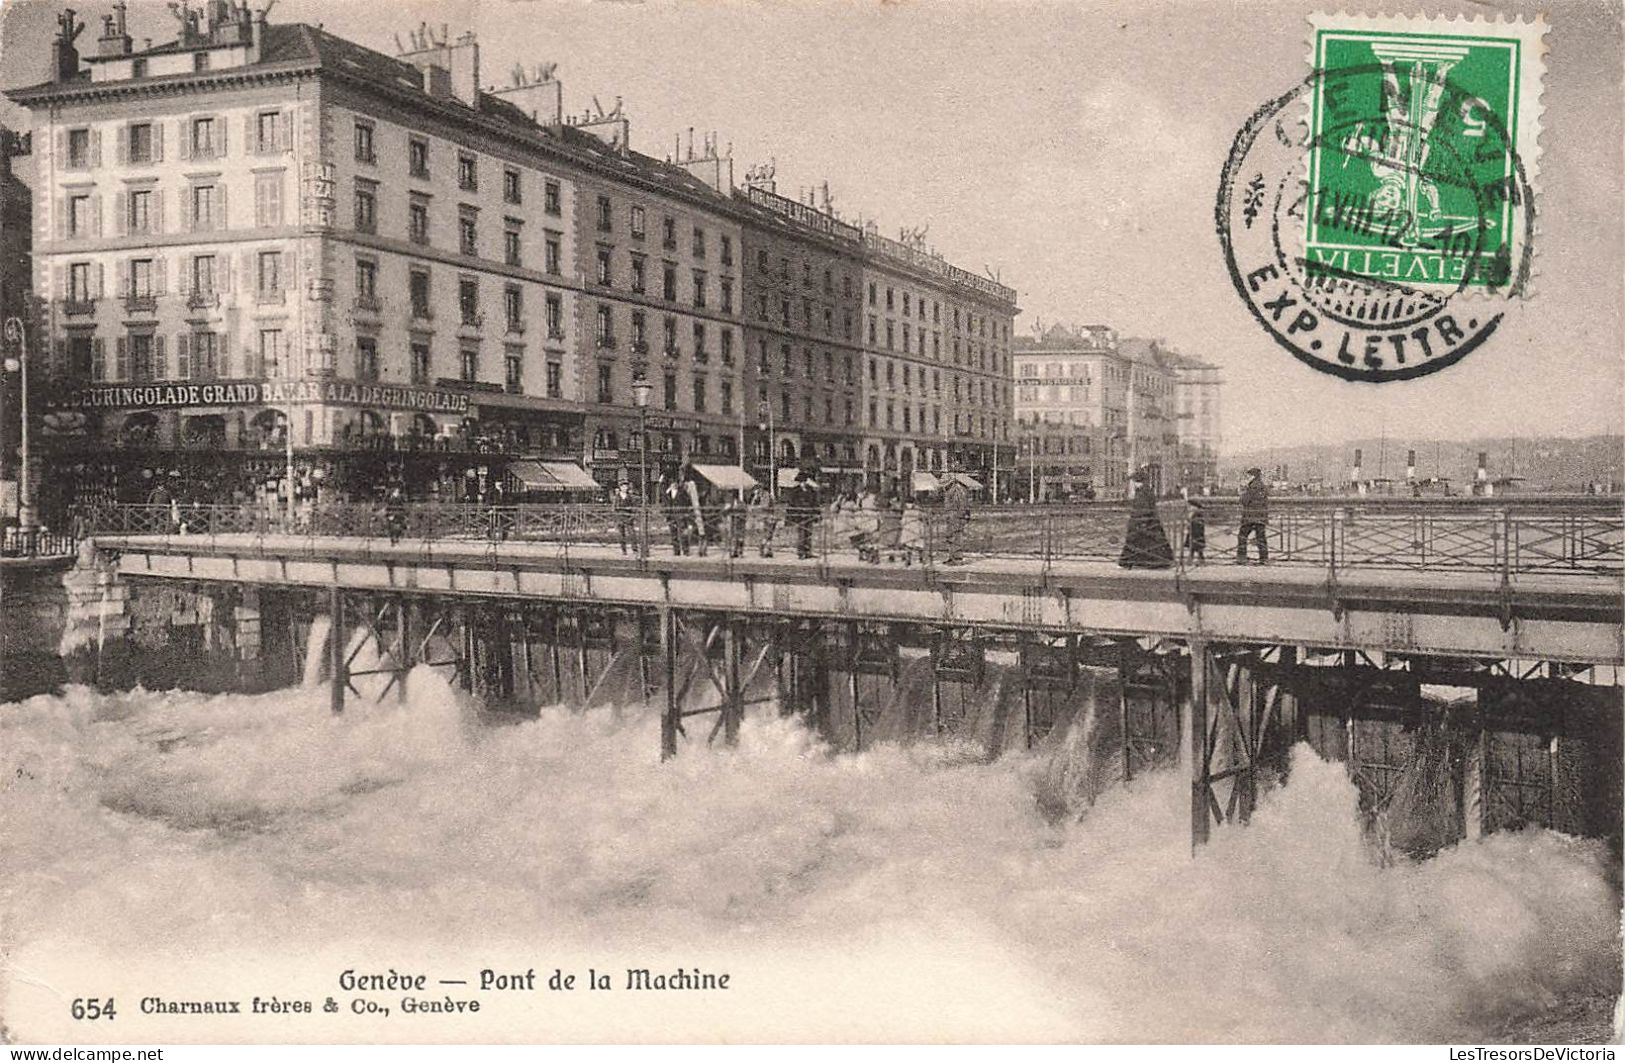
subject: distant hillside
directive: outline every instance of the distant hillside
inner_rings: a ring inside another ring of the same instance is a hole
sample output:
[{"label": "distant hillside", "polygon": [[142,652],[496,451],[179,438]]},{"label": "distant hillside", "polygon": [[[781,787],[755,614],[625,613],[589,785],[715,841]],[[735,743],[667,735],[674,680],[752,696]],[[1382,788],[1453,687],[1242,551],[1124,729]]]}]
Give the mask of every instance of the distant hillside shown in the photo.
[{"label": "distant hillside", "polygon": [[[1220,475],[1229,482],[1240,478],[1248,466],[1260,466],[1271,479],[1283,478],[1292,483],[1314,482],[1339,483],[1349,480],[1356,448],[1362,451],[1364,478],[1405,478],[1407,451],[1415,449],[1418,478],[1444,477],[1461,486],[1473,481],[1479,453],[1486,452],[1489,477],[1522,477],[1527,490],[1583,490],[1587,483],[1620,484],[1625,478],[1625,437],[1610,435],[1578,438],[1490,438],[1461,441],[1416,441],[1370,438],[1344,443],[1273,448],[1220,458]],[[1281,464],[1286,466],[1284,478],[1276,471]]]}]

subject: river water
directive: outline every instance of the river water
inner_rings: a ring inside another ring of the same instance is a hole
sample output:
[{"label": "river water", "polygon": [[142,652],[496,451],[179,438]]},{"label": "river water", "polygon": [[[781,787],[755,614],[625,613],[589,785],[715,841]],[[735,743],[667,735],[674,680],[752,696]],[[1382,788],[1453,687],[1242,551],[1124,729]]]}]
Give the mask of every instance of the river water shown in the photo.
[{"label": "river water", "polygon": [[[1174,771],[1104,789],[1088,808],[1056,817],[1051,787],[1070,742],[992,761],[952,744],[893,745],[832,757],[794,720],[750,718],[736,750],[697,751],[660,763],[657,715],[643,708],[577,713],[543,708],[535,719],[497,727],[431,669],[418,668],[403,702],[358,703],[336,718],[319,686],[255,696],[66,690],[0,708],[0,863],[10,1037],[63,1037],[56,1010],[32,1007],[41,983],[70,996],[117,984],[127,993],[203,997],[197,979],[321,1001],[342,967],[431,965],[440,978],[472,979],[484,964],[613,969],[664,962],[732,972],[732,990],[629,1009],[578,996],[553,1008],[487,1003],[485,1025],[349,1025],[331,1036],[394,1040],[511,1036],[530,1038],[827,1038],[1325,1041],[1477,1041],[1536,1023],[1549,1009],[1618,992],[1620,898],[1605,845],[1533,829],[1464,842],[1422,862],[1378,860],[1360,827],[1356,793],[1341,769],[1297,748],[1288,785],[1266,794],[1249,827],[1220,830],[1194,861],[1188,847],[1188,784]],[[226,1028],[226,1039],[302,1038],[298,1023]]]}]

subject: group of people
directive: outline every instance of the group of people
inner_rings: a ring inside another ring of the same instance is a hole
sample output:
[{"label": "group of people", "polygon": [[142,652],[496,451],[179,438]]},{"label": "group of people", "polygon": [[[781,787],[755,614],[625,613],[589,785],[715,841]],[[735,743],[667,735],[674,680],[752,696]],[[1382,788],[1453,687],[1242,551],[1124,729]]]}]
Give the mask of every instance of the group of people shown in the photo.
[{"label": "group of people", "polygon": [[[1157,512],[1156,500],[1143,474],[1135,473],[1128,523],[1119,564],[1125,568],[1169,568],[1174,564],[1174,553]],[[1247,469],[1248,480],[1241,490],[1239,531],[1236,550],[1236,563],[1249,563],[1249,540],[1256,543],[1259,565],[1268,563],[1267,531],[1269,492],[1258,467]],[[1206,561],[1206,515],[1202,502],[1192,499],[1187,502],[1186,530],[1184,552],[1191,563],[1201,563]]]},{"label": "group of people", "polygon": [[[927,517],[919,502],[896,491],[848,490],[825,504],[823,488],[815,470],[802,469],[783,493],[783,521],[791,532],[797,559],[813,558],[821,524],[827,521],[827,544],[854,549],[860,560],[876,565],[884,561],[912,564],[925,561]],[[760,557],[772,557],[781,521],[778,504],[767,488],[756,486],[747,493],[720,490],[707,483],[689,466],[662,476],[650,501],[663,519],[674,555],[706,555],[714,546],[737,558],[752,544]],[[969,490],[956,480],[943,492],[944,564],[963,563],[962,542],[969,520]],[[621,554],[637,553],[640,538],[638,493],[623,479],[611,497]]]}]

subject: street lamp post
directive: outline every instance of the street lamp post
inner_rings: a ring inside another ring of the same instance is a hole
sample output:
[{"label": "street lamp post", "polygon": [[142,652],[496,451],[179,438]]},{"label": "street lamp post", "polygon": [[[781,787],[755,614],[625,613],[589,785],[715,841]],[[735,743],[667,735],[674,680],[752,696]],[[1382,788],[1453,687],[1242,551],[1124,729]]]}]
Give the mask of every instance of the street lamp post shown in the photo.
[{"label": "street lamp post", "polygon": [[772,407],[770,403],[764,400],[758,404],[759,428],[766,430],[768,445],[768,474],[771,500],[776,505],[778,500],[777,495],[777,484],[776,453]]},{"label": "street lamp post", "polygon": [[647,559],[649,550],[649,537],[647,461],[647,410],[652,392],[652,383],[640,376],[632,382],[633,398],[639,412],[639,454],[640,484],[639,489],[640,511],[640,534],[639,559]]},{"label": "street lamp post", "polygon": [[25,532],[36,524],[30,481],[30,442],[29,419],[28,358],[26,330],[20,317],[8,317],[4,324],[4,336],[7,342],[18,346],[18,358],[5,358],[4,366],[7,372],[16,371],[20,373],[21,398],[20,465],[18,484],[18,509],[20,530]]}]

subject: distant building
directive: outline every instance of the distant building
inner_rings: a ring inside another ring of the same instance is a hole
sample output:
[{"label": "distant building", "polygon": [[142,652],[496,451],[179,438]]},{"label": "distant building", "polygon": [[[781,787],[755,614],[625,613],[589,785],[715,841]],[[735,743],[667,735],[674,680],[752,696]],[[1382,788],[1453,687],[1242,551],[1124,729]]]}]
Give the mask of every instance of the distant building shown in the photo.
[{"label": "distant building", "polygon": [[1073,327],[1055,325],[1036,336],[1019,336],[1015,348],[1015,413],[1020,446],[1018,491],[1041,500],[1074,498],[1092,491],[1100,497],[1122,497],[1135,470],[1143,471],[1153,489],[1162,494],[1183,487],[1197,489],[1215,480],[1219,445],[1219,382],[1216,367],[1173,351],[1159,341],[1120,337],[1104,324]]}]

